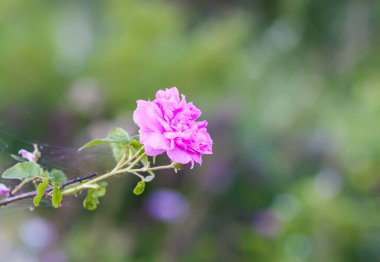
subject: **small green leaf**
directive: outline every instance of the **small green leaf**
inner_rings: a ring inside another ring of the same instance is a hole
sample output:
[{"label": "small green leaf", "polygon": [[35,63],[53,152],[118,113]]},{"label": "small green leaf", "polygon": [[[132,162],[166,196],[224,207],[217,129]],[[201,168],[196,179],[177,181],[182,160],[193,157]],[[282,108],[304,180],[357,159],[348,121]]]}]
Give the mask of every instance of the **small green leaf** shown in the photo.
[{"label": "small green leaf", "polygon": [[23,179],[29,177],[39,177],[43,175],[43,170],[38,164],[31,162],[21,162],[23,163],[19,163],[8,169],[3,173],[2,177],[6,179]]},{"label": "small green leaf", "polygon": [[125,142],[126,141],[128,142],[130,139],[129,134],[124,129],[120,128],[115,128],[108,133],[107,137],[108,139],[112,139],[121,141]]},{"label": "small green leaf", "polygon": [[144,180],[146,182],[150,182],[156,177],[153,175],[149,175],[145,177]]},{"label": "small green leaf", "polygon": [[139,195],[143,193],[145,188],[145,182],[143,181],[139,181],[133,191],[133,192],[135,195]]},{"label": "small green leaf", "polygon": [[123,129],[121,128],[117,128],[110,131],[106,138],[99,139],[95,139],[90,141],[81,147],[79,150],[80,151],[87,148],[99,145],[106,144],[119,144],[117,143],[125,144],[129,142],[129,136],[127,132]]},{"label": "small green leaf", "polygon": [[22,157],[17,155],[11,154],[10,156],[15,160],[20,162],[24,162],[28,161],[28,160]]},{"label": "small green leaf", "polygon": [[64,173],[63,172],[63,171],[55,169],[52,169],[49,174],[50,179],[54,182],[57,183],[62,184],[66,182],[67,180],[67,179]]},{"label": "small green leaf", "polygon": [[106,193],[106,189],[107,183],[105,182],[100,182],[98,185],[98,187],[93,189],[88,189],[87,197],[85,199],[83,203],[84,208],[85,208],[90,211],[92,211],[96,209],[100,202],[99,203],[99,198],[104,196]]},{"label": "small green leaf", "polygon": [[153,171],[149,170],[147,170],[147,171],[149,175],[144,178],[144,181],[147,182],[151,182],[155,177],[155,175]]},{"label": "small green leaf", "polygon": [[173,162],[172,165],[176,170],[180,170],[184,168],[184,164],[179,163],[175,162]]},{"label": "small green leaf", "polygon": [[44,178],[40,184],[38,186],[36,192],[37,190],[37,193],[33,200],[33,203],[35,207],[39,206],[41,200],[44,195],[48,185],[48,179],[46,178]]},{"label": "small green leaf", "polygon": [[62,200],[62,192],[60,188],[60,186],[55,185],[53,189],[52,196],[52,204],[54,208],[58,208],[59,207]]},{"label": "small green leaf", "polygon": [[116,140],[123,141],[123,143],[110,143],[114,158],[116,162],[120,161],[124,154],[125,153],[128,157],[129,152],[127,144],[129,143],[130,139],[128,133],[123,129],[121,128],[117,128],[110,131],[107,137],[108,139],[112,139]]},{"label": "small green leaf", "polygon": [[148,156],[145,155],[141,160],[142,163],[144,167],[149,167],[150,166],[150,162],[149,161]]},{"label": "small green leaf", "polygon": [[128,141],[129,140],[119,139],[108,138],[105,138],[101,139],[96,139],[92,140],[84,145],[78,150],[80,151],[87,148],[92,147],[99,145],[105,144],[118,143],[127,143]]},{"label": "small green leaf", "polygon": [[140,149],[143,145],[141,144],[139,140],[135,139],[131,139],[129,143],[130,145],[131,146],[136,149]]},{"label": "small green leaf", "polygon": [[116,162],[119,162],[122,158],[125,152],[127,152],[127,145],[125,144],[117,143],[114,143],[110,144],[112,150],[113,156]]}]

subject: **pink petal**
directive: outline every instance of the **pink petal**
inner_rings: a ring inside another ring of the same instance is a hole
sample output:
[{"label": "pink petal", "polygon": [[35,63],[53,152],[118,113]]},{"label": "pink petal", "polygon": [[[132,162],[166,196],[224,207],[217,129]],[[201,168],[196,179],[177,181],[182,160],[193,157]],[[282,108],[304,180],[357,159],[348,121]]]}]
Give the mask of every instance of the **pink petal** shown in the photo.
[{"label": "pink petal", "polygon": [[190,155],[187,151],[182,149],[178,147],[173,148],[175,149],[169,150],[168,149],[167,154],[170,159],[174,162],[177,162],[182,164],[186,164],[192,161],[192,159]]},{"label": "pink petal", "polygon": [[19,150],[18,154],[22,156],[22,157],[26,159],[30,162],[36,162],[35,156],[34,154],[23,149],[21,150]]},{"label": "pink petal", "polygon": [[160,112],[158,107],[152,102],[145,101],[141,100],[137,100],[137,108],[134,113],[133,115],[133,119],[136,124],[141,128],[143,128],[159,132],[161,132],[163,129],[161,125],[157,119],[158,119]]},{"label": "pink petal", "polygon": [[1,183],[0,184],[0,195],[6,196],[9,195],[9,194],[11,190],[5,185]]},{"label": "pink petal", "polygon": [[145,145],[145,153],[149,156],[155,156],[161,154],[165,152],[165,150],[161,149],[154,149],[147,145]]},{"label": "pink petal", "polygon": [[170,140],[166,139],[162,134],[153,132],[149,133],[145,132],[146,133],[142,133],[140,138],[141,142],[142,143],[151,147],[155,149],[169,149],[170,147]]}]

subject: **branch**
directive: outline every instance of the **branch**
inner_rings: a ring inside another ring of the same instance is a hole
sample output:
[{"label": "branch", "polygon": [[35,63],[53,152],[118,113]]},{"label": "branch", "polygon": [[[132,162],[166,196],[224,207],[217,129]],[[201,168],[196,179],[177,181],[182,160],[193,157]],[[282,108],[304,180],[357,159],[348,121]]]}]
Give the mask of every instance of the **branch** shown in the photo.
[{"label": "branch", "polygon": [[[34,197],[37,193],[37,191],[32,191],[30,192],[24,193],[9,197],[1,200],[0,202],[0,206],[5,206],[13,202],[19,201],[25,199]],[[68,181],[62,184],[61,189],[69,185],[84,181],[85,180],[90,179],[96,176],[97,174],[96,173],[82,177],[79,177]],[[45,192],[47,193],[52,191],[53,189],[52,187],[48,187]]]}]

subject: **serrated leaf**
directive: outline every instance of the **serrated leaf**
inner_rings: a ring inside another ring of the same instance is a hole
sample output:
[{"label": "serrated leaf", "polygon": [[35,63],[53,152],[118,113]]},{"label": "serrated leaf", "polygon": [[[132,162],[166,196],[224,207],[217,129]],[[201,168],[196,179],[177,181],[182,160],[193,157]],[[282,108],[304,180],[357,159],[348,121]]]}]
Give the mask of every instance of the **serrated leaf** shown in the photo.
[{"label": "serrated leaf", "polygon": [[37,186],[37,193],[33,200],[33,203],[35,207],[39,206],[40,202],[44,195],[48,185],[48,180],[47,178],[43,178],[41,183]]},{"label": "serrated leaf", "polygon": [[88,189],[87,197],[85,199],[83,203],[84,208],[85,208],[90,211],[92,211],[96,209],[100,202],[99,203],[99,198],[104,196],[106,193],[106,189],[107,183],[105,182],[100,182],[97,187],[98,188],[94,188]]},{"label": "serrated leaf", "polygon": [[54,186],[52,194],[52,204],[54,208],[58,208],[59,207],[62,200],[62,192],[59,186]]},{"label": "serrated leaf", "polygon": [[39,177],[43,175],[43,170],[38,164],[31,162],[21,162],[23,163],[19,163],[8,169],[3,173],[2,177],[6,179],[22,179],[30,177]]},{"label": "serrated leaf", "polygon": [[139,181],[133,191],[133,192],[135,195],[139,195],[143,193],[145,188],[145,182],[143,181]]},{"label": "serrated leaf", "polygon": [[50,179],[54,182],[57,183],[62,184],[66,182],[67,180],[67,179],[64,173],[63,172],[63,171],[55,169],[52,169],[49,174]]}]

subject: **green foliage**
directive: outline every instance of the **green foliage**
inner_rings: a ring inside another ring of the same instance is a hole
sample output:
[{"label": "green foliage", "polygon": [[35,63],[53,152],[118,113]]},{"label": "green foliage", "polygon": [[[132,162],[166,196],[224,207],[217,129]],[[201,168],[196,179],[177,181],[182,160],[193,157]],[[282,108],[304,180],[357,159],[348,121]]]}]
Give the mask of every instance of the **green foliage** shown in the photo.
[{"label": "green foliage", "polygon": [[18,155],[11,154],[10,156],[15,160],[20,162],[24,162],[28,161],[28,160]]},{"label": "green foliage", "polygon": [[53,187],[52,196],[52,204],[54,208],[58,208],[59,207],[62,200],[62,192],[60,188],[60,186],[59,184],[55,184]]},{"label": "green foliage", "polygon": [[52,169],[49,173],[49,178],[52,182],[60,184],[66,183],[67,179],[63,171],[55,169]]},{"label": "green foliage", "polygon": [[120,161],[124,154],[129,155],[128,152],[128,144],[130,141],[129,136],[127,132],[121,128],[117,128],[115,129],[110,131],[109,135],[108,133],[108,138],[115,139],[124,140],[124,142],[122,143],[110,143],[114,158],[116,162]]},{"label": "green foliage", "polygon": [[92,211],[96,209],[99,204],[100,203],[99,198],[104,196],[106,193],[106,186],[109,185],[105,182],[100,182],[97,186],[97,188],[92,188],[88,189],[87,197],[85,199],[83,203],[84,208],[85,208],[90,211]]},{"label": "green foliage", "polygon": [[111,144],[111,146],[115,144],[115,146],[120,146],[117,144],[121,144],[120,147],[123,148],[123,144],[124,145],[129,142],[129,137],[128,133],[124,130],[120,128],[116,128],[111,131],[110,132],[106,138],[98,139],[91,140],[91,141],[87,143],[79,149],[79,151],[91,147],[104,144]]},{"label": "green foliage", "polygon": [[176,170],[180,170],[184,168],[184,165],[180,163],[174,162],[173,161],[172,165]]},{"label": "green foliage", "polygon": [[40,202],[43,197],[45,193],[49,183],[49,179],[47,178],[43,178],[41,182],[37,187],[37,193],[33,200],[33,203],[35,207],[39,206]]},{"label": "green foliage", "polygon": [[145,188],[145,181],[139,181],[135,187],[133,191],[133,192],[135,195],[139,195],[143,193]]},{"label": "green foliage", "polygon": [[[127,159],[135,155],[139,149],[140,149],[144,146],[139,142],[139,136],[137,135],[130,137],[124,129],[120,128],[115,128],[109,132],[106,138],[99,139],[95,139],[87,143],[78,150],[82,150],[91,147],[104,144],[109,144],[112,150],[113,155],[116,162],[120,161],[124,154]],[[144,166],[149,166],[149,160],[147,156],[144,156],[141,160]]]},{"label": "green foliage", "polygon": [[43,170],[38,164],[31,162],[21,162],[23,163],[19,163],[8,169],[3,173],[2,177],[6,179],[24,179],[30,177],[39,177],[43,176],[44,171]]}]

